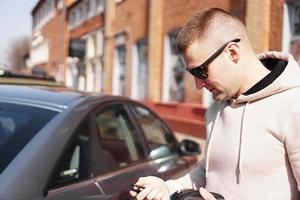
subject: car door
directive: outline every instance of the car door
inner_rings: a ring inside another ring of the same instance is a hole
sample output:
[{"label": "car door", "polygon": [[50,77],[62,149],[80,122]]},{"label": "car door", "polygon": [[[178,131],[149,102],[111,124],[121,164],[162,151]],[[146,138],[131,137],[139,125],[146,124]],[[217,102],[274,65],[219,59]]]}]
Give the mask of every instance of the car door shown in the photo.
[{"label": "car door", "polygon": [[175,178],[179,177],[183,175],[189,171],[190,167],[189,157],[180,155],[178,148],[178,144],[176,139],[173,133],[161,119],[154,113],[149,109],[141,105],[133,104],[129,106],[134,114],[139,125],[144,134],[149,150],[147,155],[148,159],[154,161],[156,169],[160,177],[167,179]]},{"label": "car door", "polygon": [[[100,188],[94,180],[91,173],[90,164],[90,156],[91,138],[89,126],[89,122],[88,118],[82,122],[76,130],[73,137],[69,142],[61,156],[54,170],[48,186],[45,192],[45,199],[50,200],[97,200],[106,199],[105,194],[101,192]],[[106,171],[103,168],[102,171]]]},{"label": "car door", "polygon": [[96,156],[93,156],[94,162],[96,166],[97,155],[101,151],[104,152],[106,158],[101,162],[106,164],[109,171],[104,174],[95,169],[98,167],[93,166],[93,173],[96,181],[102,189],[108,200],[124,199],[132,199],[129,194],[129,186],[137,181],[139,177],[151,175],[157,176],[158,174],[154,169],[155,167],[153,162],[146,159],[144,145],[141,134],[133,122],[126,108],[122,104],[112,103],[103,107],[95,113],[93,118],[95,126],[94,129],[95,137],[94,141],[98,141],[93,145],[99,145],[93,148],[94,153]]}]

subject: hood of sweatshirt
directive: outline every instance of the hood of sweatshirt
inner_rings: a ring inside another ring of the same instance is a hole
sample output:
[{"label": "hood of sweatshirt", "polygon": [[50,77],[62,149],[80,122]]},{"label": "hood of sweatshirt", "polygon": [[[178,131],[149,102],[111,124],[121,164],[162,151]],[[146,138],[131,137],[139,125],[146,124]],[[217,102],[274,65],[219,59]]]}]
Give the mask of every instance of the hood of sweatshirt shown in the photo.
[{"label": "hood of sweatshirt", "polygon": [[233,103],[245,103],[254,101],[282,92],[292,88],[300,86],[300,68],[298,64],[290,54],[286,54],[279,52],[273,51],[269,51],[271,52],[267,52],[260,54],[258,54],[258,58],[261,60],[268,59],[266,58],[271,58],[283,60],[287,61],[288,63],[284,70],[280,75],[281,76],[277,77],[275,81],[263,89],[255,93],[248,95],[243,95],[243,94],[239,96],[234,100],[233,99]]}]

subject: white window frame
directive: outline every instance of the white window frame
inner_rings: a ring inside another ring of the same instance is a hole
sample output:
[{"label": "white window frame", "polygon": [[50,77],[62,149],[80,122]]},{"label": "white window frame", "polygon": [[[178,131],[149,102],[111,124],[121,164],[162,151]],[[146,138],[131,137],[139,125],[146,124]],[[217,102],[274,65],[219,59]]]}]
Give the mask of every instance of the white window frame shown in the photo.
[{"label": "white window frame", "polygon": [[131,98],[136,99],[138,99],[138,67],[138,59],[137,44],[134,44],[132,48],[132,61],[131,78]]},{"label": "white window frame", "polygon": [[[171,93],[172,81],[175,85],[177,84],[175,79],[174,77],[173,64],[175,57],[173,56],[175,56],[172,52],[170,38],[173,34],[171,31],[170,33],[165,35],[164,40],[164,57],[163,76],[163,83],[162,100],[163,102],[176,101],[178,101],[173,99],[172,99],[171,95],[170,91]],[[184,76],[183,78],[183,84],[184,82]]]}]

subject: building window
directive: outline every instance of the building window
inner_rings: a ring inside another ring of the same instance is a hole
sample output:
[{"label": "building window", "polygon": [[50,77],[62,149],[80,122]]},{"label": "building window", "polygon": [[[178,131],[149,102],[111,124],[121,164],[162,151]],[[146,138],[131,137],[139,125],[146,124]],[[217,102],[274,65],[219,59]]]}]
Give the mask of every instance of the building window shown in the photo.
[{"label": "building window", "polygon": [[179,29],[176,29],[168,34],[165,39],[165,44],[164,55],[165,53],[164,62],[164,66],[163,81],[164,81],[163,88],[163,101],[178,101],[180,102],[184,100],[184,65],[181,58],[179,53],[176,50],[175,44],[176,38],[179,32]]},{"label": "building window", "polygon": [[294,7],[293,8],[293,19],[292,17],[293,22],[292,25],[293,35],[300,35],[300,6],[296,6]]},{"label": "building window", "polygon": [[115,37],[115,41],[116,47],[115,45],[114,59],[113,78],[113,93],[117,95],[125,95],[125,81],[126,75],[125,77],[126,69],[126,44],[126,37],[124,34],[120,34]]},{"label": "building window", "polygon": [[63,0],[58,0],[57,5],[57,9],[63,9],[64,5],[64,4]]},{"label": "building window", "polygon": [[300,1],[298,0],[288,0],[290,1],[286,1],[283,8],[284,8],[283,17],[283,34],[282,45],[282,49],[284,52],[292,54],[298,63],[300,62]]},{"label": "building window", "polygon": [[184,73],[185,73],[184,69],[184,65],[180,56],[180,55],[176,50],[176,38],[178,34],[178,31],[174,31],[169,34],[170,45],[171,49],[171,66],[172,72],[170,73],[174,76],[171,77],[171,83],[170,94],[171,100],[179,101],[183,101],[184,99]]},{"label": "building window", "polygon": [[84,58],[82,58],[85,74],[85,84],[83,89],[89,91],[94,91],[99,92],[104,90],[104,79],[105,77],[102,60],[102,51],[103,45],[102,47],[103,41],[103,30],[97,30],[92,32],[91,32],[86,35],[82,36],[81,39],[82,40],[86,41],[84,49]]},{"label": "building window", "polygon": [[97,14],[99,14],[103,12],[104,10],[104,0],[95,0],[97,1],[96,6],[97,10]]},{"label": "building window", "polygon": [[299,36],[300,34],[300,1],[292,1],[287,4],[288,6],[290,22],[291,30],[293,36]]},{"label": "building window", "polygon": [[41,28],[54,17],[55,13],[55,1],[51,0],[46,0],[36,12],[33,16],[33,29],[36,30]]},{"label": "building window", "polygon": [[147,96],[147,88],[148,76],[147,57],[147,39],[145,38],[141,38],[137,43],[137,52],[138,62],[137,75],[136,73],[137,78],[138,96],[139,99],[145,99]]},{"label": "building window", "polygon": [[[71,19],[75,18],[74,19],[73,21],[70,21],[70,29],[72,29],[80,25],[91,18],[95,17],[97,15],[101,14],[104,10],[104,0],[85,0],[87,1],[82,1],[82,2],[75,6],[70,10],[68,18]],[[76,13],[76,17],[74,17],[70,16],[70,15],[74,15],[71,13]]]},{"label": "building window", "polygon": [[73,11],[72,11],[69,16],[69,18],[70,28],[71,28],[75,25],[76,19],[76,13]]},{"label": "building window", "polygon": [[125,95],[125,81],[126,63],[126,48],[124,44],[119,44],[121,45],[117,45],[116,50],[115,60],[114,79],[114,93],[118,95]]},{"label": "building window", "polygon": [[35,65],[46,63],[49,59],[49,47],[47,42],[45,41],[44,41],[40,43],[33,48],[30,53],[30,61],[32,65],[33,66],[37,66]]}]

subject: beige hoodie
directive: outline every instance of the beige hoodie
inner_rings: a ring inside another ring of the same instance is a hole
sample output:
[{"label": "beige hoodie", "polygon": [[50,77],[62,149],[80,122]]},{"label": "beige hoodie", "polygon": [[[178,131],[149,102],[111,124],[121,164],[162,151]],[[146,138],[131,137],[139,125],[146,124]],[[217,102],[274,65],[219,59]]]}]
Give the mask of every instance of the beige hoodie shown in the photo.
[{"label": "beige hoodie", "polygon": [[186,188],[192,188],[197,189],[202,186],[209,191],[216,192],[222,194],[226,200],[258,200],[262,199],[271,200],[299,200],[300,182],[300,69],[298,65],[291,55],[275,52],[269,52],[259,55],[259,59],[270,58],[279,58],[289,61],[285,69],[275,81],[265,88],[255,93],[246,96],[242,95],[232,101],[217,102],[210,106],[206,115],[207,132],[208,136],[205,153],[205,160],[200,162],[198,167],[183,177],[176,180],[170,180],[166,182],[171,193]]}]

